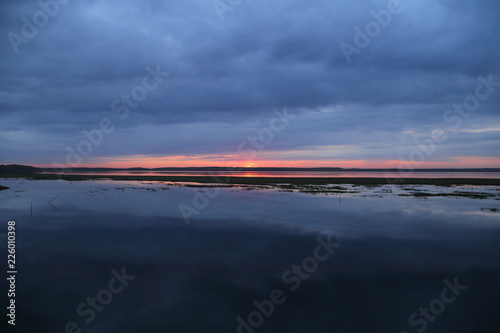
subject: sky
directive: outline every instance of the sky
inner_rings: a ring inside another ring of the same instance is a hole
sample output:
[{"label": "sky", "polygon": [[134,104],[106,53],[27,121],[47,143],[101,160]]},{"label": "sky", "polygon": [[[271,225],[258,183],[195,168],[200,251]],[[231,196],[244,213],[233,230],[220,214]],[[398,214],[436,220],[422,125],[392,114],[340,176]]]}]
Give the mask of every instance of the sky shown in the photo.
[{"label": "sky", "polygon": [[314,1],[222,0],[163,1],[99,0],[78,1],[58,0],[3,0],[0,6],[0,163],[14,163],[48,167],[104,166],[111,167],[231,166],[419,168],[432,167],[500,167],[499,143],[500,137],[500,2],[496,0],[385,0],[318,0]]}]

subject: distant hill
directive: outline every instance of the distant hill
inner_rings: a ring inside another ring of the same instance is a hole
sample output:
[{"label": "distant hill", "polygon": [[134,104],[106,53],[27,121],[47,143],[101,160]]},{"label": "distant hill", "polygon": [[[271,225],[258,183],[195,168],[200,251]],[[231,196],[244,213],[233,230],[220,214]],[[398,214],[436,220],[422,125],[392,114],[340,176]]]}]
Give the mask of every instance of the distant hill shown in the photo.
[{"label": "distant hill", "polygon": [[42,171],[41,169],[35,167],[23,165],[13,164],[9,164],[11,165],[0,165],[0,174],[33,174]]},{"label": "distant hill", "polygon": [[[380,172],[409,173],[409,171],[405,169],[400,170],[396,168],[388,168],[384,169],[376,168],[351,168],[329,167],[248,167],[232,169],[225,167],[170,167],[148,168],[135,167],[131,168],[120,168],[79,167],[75,168],[66,168],[58,169],[62,172],[80,172],[84,173],[93,172],[112,172],[116,171],[129,172],[160,172],[183,171],[224,172],[233,170],[238,171],[248,171],[265,172],[272,171],[279,172],[304,171],[315,172],[320,171],[331,172],[335,171],[342,172]],[[429,168],[427,169],[416,169],[411,171],[410,173],[417,172],[500,172],[500,168]],[[55,173],[55,170],[50,168],[41,168],[38,172]]]}]

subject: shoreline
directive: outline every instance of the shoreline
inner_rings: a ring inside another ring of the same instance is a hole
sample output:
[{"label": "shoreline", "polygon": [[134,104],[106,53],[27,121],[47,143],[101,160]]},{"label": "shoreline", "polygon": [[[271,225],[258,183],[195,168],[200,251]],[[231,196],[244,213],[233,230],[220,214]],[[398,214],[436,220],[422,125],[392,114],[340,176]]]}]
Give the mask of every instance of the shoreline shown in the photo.
[{"label": "shoreline", "polygon": [[49,180],[82,181],[97,180],[132,181],[163,181],[185,183],[218,184],[223,185],[274,185],[278,184],[309,185],[347,184],[360,185],[424,185],[447,186],[457,185],[500,186],[500,179],[472,178],[396,178],[392,179],[380,178],[348,177],[332,177],[328,178],[318,177],[242,177],[208,176],[145,176],[133,175],[129,176],[119,175],[84,175],[34,174],[0,174],[0,179],[20,178],[38,180]]}]

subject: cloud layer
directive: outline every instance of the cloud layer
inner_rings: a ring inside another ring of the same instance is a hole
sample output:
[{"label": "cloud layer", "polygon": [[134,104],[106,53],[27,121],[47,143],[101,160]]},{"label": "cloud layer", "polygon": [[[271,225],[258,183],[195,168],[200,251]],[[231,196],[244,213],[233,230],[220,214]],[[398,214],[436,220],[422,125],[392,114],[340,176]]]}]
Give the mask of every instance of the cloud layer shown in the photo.
[{"label": "cloud layer", "polygon": [[[124,160],[128,166],[148,166],[141,159],[156,159],[169,165],[222,165],[239,154],[238,147],[251,136],[258,136],[274,116],[273,109],[287,109],[295,118],[269,141],[254,159],[260,165],[396,166],[401,157],[406,158],[437,130],[448,135],[424,161],[430,166],[500,167],[498,156],[500,85],[482,86],[481,93],[491,92],[473,111],[446,111],[475,96],[479,76],[500,83],[500,47],[497,36],[500,31],[500,2],[493,0],[446,0],[400,1],[399,10],[376,34],[366,30],[367,23],[382,15],[392,1],[316,1],[312,3],[295,0],[276,3],[262,0],[243,1],[235,7],[224,1],[126,1],[98,0],[82,2],[34,1],[4,1],[0,6],[0,57],[0,163],[21,163],[48,165],[55,161],[65,163],[68,147],[75,149],[86,138],[82,132],[98,128],[102,119],[109,118],[115,128],[86,156],[82,156],[81,165],[97,165]],[[142,89],[148,67],[170,73],[153,90]],[[342,42],[357,47],[359,52],[351,54],[349,63],[340,46]],[[371,41],[366,47],[359,48],[358,29]],[[130,109],[126,117],[115,109],[120,106]]]}]

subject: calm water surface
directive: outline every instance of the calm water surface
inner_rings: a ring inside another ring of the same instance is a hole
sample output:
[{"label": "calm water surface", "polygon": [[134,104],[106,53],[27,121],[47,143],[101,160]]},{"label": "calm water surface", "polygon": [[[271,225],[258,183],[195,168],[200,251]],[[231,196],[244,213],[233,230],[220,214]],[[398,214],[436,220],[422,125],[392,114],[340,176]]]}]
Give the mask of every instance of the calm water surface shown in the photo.
[{"label": "calm water surface", "polygon": [[[0,184],[11,188],[0,192],[1,232],[5,233],[8,220],[16,220],[17,244],[17,324],[15,330],[7,326],[5,314],[0,325],[2,332],[65,332],[65,325],[74,325],[83,332],[304,332],[485,332],[499,332],[500,286],[500,213],[500,187],[385,186],[370,188],[347,186],[349,193],[312,194],[240,187],[219,189],[186,187],[170,183],[99,181],[72,182],[1,179]],[[443,196],[424,198],[401,196],[416,190],[438,193],[468,192],[488,194],[488,199]],[[319,243],[318,238],[340,245],[323,261],[312,261]],[[196,206],[198,211],[187,225],[179,210],[179,204],[194,208],[201,192],[211,199]],[[463,286],[455,294],[443,293],[450,303],[440,300],[446,281]],[[109,282],[123,270],[130,278],[122,288]],[[281,303],[266,309],[272,290],[282,291]],[[270,316],[260,315],[255,303],[261,304]],[[3,255],[6,240],[0,237]],[[94,309],[90,304],[93,298],[97,300]],[[8,289],[4,279],[2,293]],[[1,270],[6,271],[4,257]],[[294,264],[301,272],[294,273]]]}]

